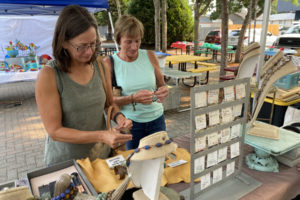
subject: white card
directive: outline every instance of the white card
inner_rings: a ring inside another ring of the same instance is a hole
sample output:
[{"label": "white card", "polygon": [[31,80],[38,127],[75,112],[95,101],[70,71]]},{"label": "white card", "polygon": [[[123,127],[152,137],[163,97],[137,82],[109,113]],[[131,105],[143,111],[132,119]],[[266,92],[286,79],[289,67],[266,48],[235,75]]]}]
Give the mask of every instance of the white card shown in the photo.
[{"label": "white card", "polygon": [[220,114],[219,110],[216,110],[208,113],[209,117],[209,126],[211,126],[216,125],[220,123]]},{"label": "white card", "polygon": [[231,158],[233,158],[239,156],[240,152],[239,154],[240,147],[239,146],[239,142],[235,143],[230,145]]},{"label": "white card", "polygon": [[242,104],[239,104],[232,107],[233,110],[232,113],[233,117],[237,117],[241,116],[242,112]]},{"label": "white card", "polygon": [[241,128],[241,124],[237,124],[231,127],[231,139],[238,137],[239,137]]},{"label": "white card", "polygon": [[219,89],[215,89],[217,90],[209,90],[208,93],[208,104],[216,104],[218,103],[219,95]]},{"label": "white card", "polygon": [[234,87],[232,86],[227,86],[229,87],[224,87],[224,95],[225,101],[231,101],[235,100],[234,95]]},{"label": "white card", "polygon": [[206,148],[206,140],[207,136],[206,135],[195,139],[195,152],[198,152]]},{"label": "white card", "polygon": [[122,165],[125,160],[123,156],[121,155],[120,155],[107,159],[106,160],[107,165],[108,163],[109,168],[112,168],[119,165]]},{"label": "white card", "polygon": [[178,160],[174,162],[168,164],[168,166],[173,168],[184,164],[188,162],[185,160]]},{"label": "white card", "polygon": [[226,176],[228,176],[234,173],[235,166],[235,162],[234,161],[232,162],[227,164],[226,169]]},{"label": "white card", "polygon": [[213,152],[212,152],[208,154],[207,155],[207,168],[217,164],[218,160],[218,153],[219,152],[215,151]]},{"label": "white card", "polygon": [[220,134],[220,143],[225,143],[229,141],[230,139],[230,128],[226,128],[222,130]]},{"label": "white card", "polygon": [[240,85],[236,85],[236,99],[241,99],[245,97],[245,84],[238,84]]},{"label": "white card", "polygon": [[219,163],[227,159],[227,151],[228,147],[227,146],[218,150],[218,163]]},{"label": "white card", "polygon": [[213,184],[219,182],[221,179],[222,181],[222,167],[219,168],[213,171]]},{"label": "white card", "polygon": [[207,95],[206,91],[204,92],[195,93],[195,107],[206,107],[207,105]]},{"label": "white card", "polygon": [[233,120],[232,113],[232,107],[229,107],[222,109],[222,123],[227,123],[232,121]]},{"label": "white card", "polygon": [[195,117],[196,130],[200,130],[206,128],[207,124],[206,123],[206,115],[204,114],[200,115],[199,115]]},{"label": "white card", "polygon": [[206,188],[210,185],[210,173],[207,174],[200,177],[201,183],[201,190],[205,189]]},{"label": "white card", "polygon": [[207,134],[208,142],[208,147],[210,147],[219,143],[219,136],[217,132],[213,132],[215,133],[212,133],[208,135]]},{"label": "white card", "polygon": [[194,162],[194,173],[196,174],[202,172],[205,168],[205,157],[203,156],[200,157],[195,159]]}]

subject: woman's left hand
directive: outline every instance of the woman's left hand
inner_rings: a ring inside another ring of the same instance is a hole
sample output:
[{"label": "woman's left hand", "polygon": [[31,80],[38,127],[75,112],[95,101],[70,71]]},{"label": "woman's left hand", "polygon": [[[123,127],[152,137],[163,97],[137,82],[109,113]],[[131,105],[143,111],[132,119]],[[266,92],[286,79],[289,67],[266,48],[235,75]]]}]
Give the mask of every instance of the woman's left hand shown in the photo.
[{"label": "woman's left hand", "polygon": [[129,129],[129,130],[131,129],[133,125],[131,120],[126,118],[122,116],[123,117],[119,116],[121,117],[118,117],[117,122],[117,127],[116,125],[115,129],[119,130],[123,128]]},{"label": "woman's left hand", "polygon": [[168,95],[168,88],[165,84],[164,86],[159,87],[157,91],[156,90],[154,94],[155,94],[157,98],[157,102],[161,103]]}]

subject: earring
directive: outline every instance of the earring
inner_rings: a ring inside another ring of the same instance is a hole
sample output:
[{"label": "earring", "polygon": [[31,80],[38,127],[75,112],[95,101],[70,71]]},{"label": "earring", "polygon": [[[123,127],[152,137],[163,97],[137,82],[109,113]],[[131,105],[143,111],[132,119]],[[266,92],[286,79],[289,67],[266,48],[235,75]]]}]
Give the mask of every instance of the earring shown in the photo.
[{"label": "earring", "polygon": [[67,50],[65,49],[63,49],[65,55],[68,56],[69,56]]}]

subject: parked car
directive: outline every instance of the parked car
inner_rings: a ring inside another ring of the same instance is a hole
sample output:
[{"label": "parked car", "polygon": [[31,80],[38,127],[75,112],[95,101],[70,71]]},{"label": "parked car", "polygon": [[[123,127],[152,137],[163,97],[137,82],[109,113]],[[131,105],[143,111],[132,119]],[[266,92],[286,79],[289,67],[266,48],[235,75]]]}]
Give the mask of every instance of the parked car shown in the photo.
[{"label": "parked car", "polygon": [[297,25],[290,27],[285,33],[279,36],[278,37],[276,41],[275,40],[274,45],[275,47],[284,48],[300,48],[300,25]]},{"label": "parked car", "polygon": [[[213,30],[215,31],[210,31],[207,35],[205,39],[205,42],[209,43],[220,44],[221,44],[221,31],[219,30]],[[233,46],[233,49],[236,49],[238,43],[239,33],[240,35],[240,30],[230,30],[228,36],[228,44],[229,46]],[[247,37],[244,37],[244,39],[247,39]]]},{"label": "parked car", "polygon": [[[272,46],[276,40],[277,38],[277,36],[272,34],[272,33],[268,31],[267,33],[266,40],[266,45],[264,46],[268,47]],[[260,45],[261,31],[263,29],[258,28],[256,30],[255,28],[255,42],[258,42]],[[250,34],[250,42],[254,41],[253,40],[253,38],[254,30],[252,29],[251,29]],[[247,28],[245,35],[247,37],[249,37],[249,32]],[[248,39],[246,40],[244,40],[244,45],[248,46]]]}]

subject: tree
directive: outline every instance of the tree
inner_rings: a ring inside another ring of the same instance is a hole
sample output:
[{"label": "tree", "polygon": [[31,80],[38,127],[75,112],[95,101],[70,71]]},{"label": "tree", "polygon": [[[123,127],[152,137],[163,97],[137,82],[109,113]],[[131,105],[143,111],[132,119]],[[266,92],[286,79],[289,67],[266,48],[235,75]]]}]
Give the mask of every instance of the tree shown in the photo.
[{"label": "tree", "polygon": [[161,11],[162,21],[162,51],[165,52],[167,51],[167,0],[162,0],[162,7]]},{"label": "tree", "polygon": [[220,72],[220,76],[225,75],[224,67],[228,66],[227,65],[227,56],[228,32],[228,25],[229,15],[228,4],[227,0],[221,0],[222,10],[221,14],[222,18],[222,26],[221,34],[222,32],[221,50],[221,59]]},{"label": "tree", "polygon": [[212,0],[195,0],[194,5],[194,49],[195,49],[194,53],[195,55],[195,51],[198,49],[199,43],[199,29],[200,17],[207,11],[211,4]]},{"label": "tree", "polygon": [[156,51],[160,51],[161,49],[161,44],[160,46],[161,39],[160,41],[161,36],[160,31],[161,30],[160,27],[161,23],[160,22],[160,8],[161,8],[160,4],[160,0],[153,0],[155,12],[154,18],[155,26],[155,49]]},{"label": "tree", "polygon": [[[176,0],[167,0],[168,9],[166,14],[167,16],[167,21],[168,25],[167,32],[168,37],[167,38],[167,45],[170,45],[172,42],[180,40],[182,41],[189,40],[193,40],[193,25],[192,10],[188,5],[188,1]],[[155,15],[154,6],[153,0],[132,0],[128,6],[128,13],[138,18],[143,24],[145,28],[145,32],[143,40],[143,44],[155,44],[155,35],[154,20],[153,16]]]}]

